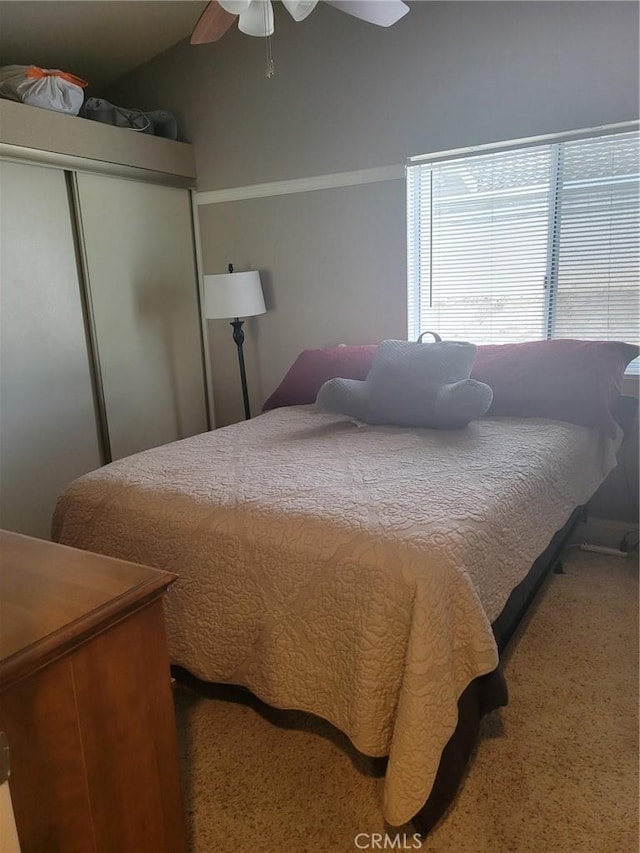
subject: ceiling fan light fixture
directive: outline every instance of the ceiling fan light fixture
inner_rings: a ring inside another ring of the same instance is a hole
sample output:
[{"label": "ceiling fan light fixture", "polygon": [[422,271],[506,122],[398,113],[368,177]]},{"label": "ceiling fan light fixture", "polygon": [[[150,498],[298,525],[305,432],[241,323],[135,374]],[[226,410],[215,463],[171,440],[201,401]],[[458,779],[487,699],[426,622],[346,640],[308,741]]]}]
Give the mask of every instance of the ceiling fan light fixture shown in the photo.
[{"label": "ceiling fan light fixture", "polygon": [[247,11],[251,3],[251,0],[218,0],[218,5],[222,7],[227,12],[234,15],[240,15]]},{"label": "ceiling fan light fixture", "polygon": [[[191,37],[191,44],[201,44],[218,41],[231,26],[237,16],[238,28],[245,34],[266,39],[267,44],[267,76],[271,76],[273,72],[270,38],[274,31],[274,15],[271,0],[210,0],[197,22]],[[378,26],[388,27],[394,24],[409,12],[409,6],[402,0],[325,0],[326,4],[334,7],[340,11]],[[296,23],[307,18],[317,5],[319,0],[283,0],[283,4]]]},{"label": "ceiling fan light fixture", "polygon": [[247,10],[240,14],[238,21],[238,29],[242,32],[247,35],[258,37],[266,37],[274,34],[274,15],[271,0],[251,0]]},{"label": "ceiling fan light fixture", "polygon": [[296,22],[300,22],[306,19],[316,7],[318,0],[282,0],[283,4],[291,16]]}]

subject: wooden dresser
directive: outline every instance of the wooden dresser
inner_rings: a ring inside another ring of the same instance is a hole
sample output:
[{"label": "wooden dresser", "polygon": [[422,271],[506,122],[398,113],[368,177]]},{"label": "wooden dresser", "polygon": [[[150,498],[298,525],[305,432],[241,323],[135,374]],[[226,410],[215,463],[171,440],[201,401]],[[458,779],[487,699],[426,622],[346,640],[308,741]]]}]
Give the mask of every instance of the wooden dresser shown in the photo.
[{"label": "wooden dresser", "polygon": [[22,853],[184,853],[185,842],[175,723],[161,596],[176,578],[172,574],[0,530],[0,728],[8,737],[11,763],[11,793]]}]

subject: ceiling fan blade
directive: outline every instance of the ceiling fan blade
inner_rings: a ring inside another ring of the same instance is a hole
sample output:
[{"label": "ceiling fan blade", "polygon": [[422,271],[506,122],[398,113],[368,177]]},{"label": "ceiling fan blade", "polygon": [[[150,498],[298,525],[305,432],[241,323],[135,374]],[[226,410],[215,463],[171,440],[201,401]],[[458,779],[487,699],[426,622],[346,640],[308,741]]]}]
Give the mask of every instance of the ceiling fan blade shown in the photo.
[{"label": "ceiling fan blade", "polygon": [[409,12],[409,6],[401,0],[326,0],[327,4],[348,14],[365,21],[379,26],[388,27],[392,25]]},{"label": "ceiling fan blade", "polygon": [[192,33],[190,41],[191,44],[200,44],[214,42],[220,39],[227,31],[236,19],[236,15],[231,14],[223,9],[216,0],[212,0],[205,8],[197,22]]}]

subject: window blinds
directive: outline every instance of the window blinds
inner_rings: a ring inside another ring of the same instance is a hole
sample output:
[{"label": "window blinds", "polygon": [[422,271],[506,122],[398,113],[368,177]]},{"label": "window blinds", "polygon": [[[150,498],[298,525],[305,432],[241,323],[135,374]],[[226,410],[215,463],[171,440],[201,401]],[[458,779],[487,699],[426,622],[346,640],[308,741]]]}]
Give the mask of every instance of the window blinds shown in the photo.
[{"label": "window blinds", "polygon": [[552,336],[635,341],[640,340],[639,325],[640,238],[638,133],[563,144],[561,152],[562,162],[558,183],[559,217],[557,249]]},{"label": "window blinds", "polygon": [[408,233],[408,287],[409,339],[415,340],[422,330],[433,329],[446,339],[472,340],[477,343],[504,343],[551,337],[628,340],[635,343],[640,337],[638,314],[639,247],[639,186],[640,156],[637,130],[597,137],[470,155],[447,161],[412,164],[407,169]]}]

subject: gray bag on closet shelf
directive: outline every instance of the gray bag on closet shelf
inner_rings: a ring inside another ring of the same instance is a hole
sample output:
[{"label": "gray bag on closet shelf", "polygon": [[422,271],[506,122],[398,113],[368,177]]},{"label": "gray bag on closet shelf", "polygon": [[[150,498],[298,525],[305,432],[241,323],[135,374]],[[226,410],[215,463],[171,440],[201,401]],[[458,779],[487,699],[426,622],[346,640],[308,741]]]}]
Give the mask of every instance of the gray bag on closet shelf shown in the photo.
[{"label": "gray bag on closet shelf", "polygon": [[154,135],[173,140],[177,140],[178,133],[177,126],[177,122],[175,117],[171,112],[164,110],[154,110],[146,113],[147,117],[151,120],[153,128]]},{"label": "gray bag on closet shelf", "polygon": [[156,110],[147,112],[117,106],[104,99],[98,98],[87,98],[81,110],[80,115],[86,118],[119,127],[159,136],[173,140],[177,140],[177,125],[176,120],[172,113],[164,110]]}]

